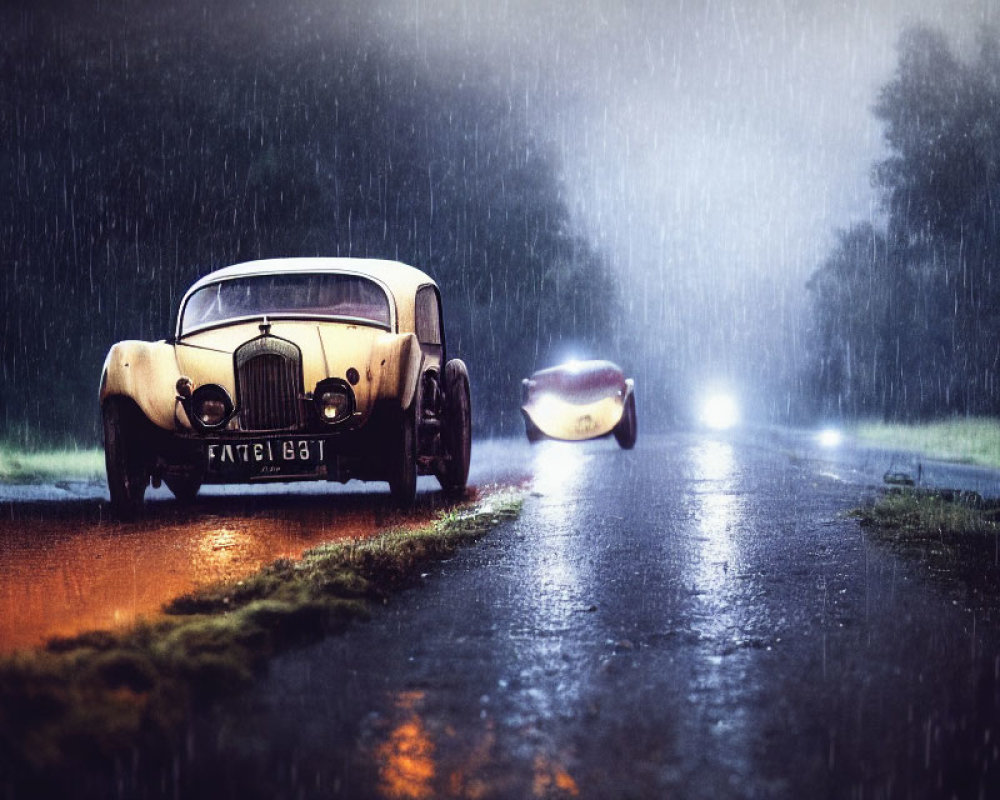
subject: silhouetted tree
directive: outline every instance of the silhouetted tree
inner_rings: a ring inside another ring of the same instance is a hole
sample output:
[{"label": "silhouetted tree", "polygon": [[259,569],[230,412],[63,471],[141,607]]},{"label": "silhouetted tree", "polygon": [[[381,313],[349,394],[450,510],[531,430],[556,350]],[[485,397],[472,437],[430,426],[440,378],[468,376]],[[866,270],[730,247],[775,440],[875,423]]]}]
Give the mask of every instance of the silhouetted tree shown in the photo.
[{"label": "silhouetted tree", "polygon": [[[874,181],[882,191],[888,218],[885,235],[863,225],[842,236],[834,253],[810,281],[816,318],[817,389],[821,406],[838,402],[846,413],[876,413],[893,417],[925,416],[936,413],[998,413],[1000,408],[996,375],[1000,362],[1000,278],[996,265],[1000,211],[995,202],[1000,186],[1000,51],[995,31],[983,32],[978,57],[967,63],[955,56],[941,32],[918,26],[906,31],[901,38],[896,75],[882,88],[874,112],[883,123],[890,156],[874,166]],[[856,325],[859,313],[868,320],[865,326]]]},{"label": "silhouetted tree", "polygon": [[450,349],[470,362],[478,424],[494,428],[518,421],[518,382],[561,339],[593,340],[610,329],[617,303],[604,261],[573,228],[562,195],[556,158],[488,76],[467,63],[440,75],[392,52],[365,23],[365,3],[340,3],[320,27],[305,3],[258,8],[252,21],[243,2],[159,4],[149,1],[66,11],[58,5],[1,8],[0,180],[7,189],[0,205],[0,254],[6,273],[0,296],[0,412],[7,436],[18,428],[96,436],[96,385],[104,353],[116,339],[165,337],[181,293],[195,278],[219,266],[250,258],[293,255],[341,255],[398,258],[425,269],[443,285]]}]

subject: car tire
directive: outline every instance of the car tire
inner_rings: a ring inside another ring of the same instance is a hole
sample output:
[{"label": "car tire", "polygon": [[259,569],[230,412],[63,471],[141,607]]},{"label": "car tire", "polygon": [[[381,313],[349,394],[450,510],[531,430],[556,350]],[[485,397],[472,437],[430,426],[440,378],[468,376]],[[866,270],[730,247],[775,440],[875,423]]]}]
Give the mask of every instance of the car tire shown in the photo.
[{"label": "car tire", "polygon": [[637,418],[634,394],[629,394],[622,416],[618,423],[613,430],[614,435],[618,443],[622,449],[630,450],[634,447],[637,436]]},{"label": "car tire", "polygon": [[471,454],[471,398],[467,366],[459,359],[452,359],[445,364],[444,373],[444,424],[442,436],[446,457],[442,468],[438,473],[438,479],[445,492],[456,495],[464,493],[467,486]]},{"label": "car tire", "polygon": [[202,481],[196,478],[190,477],[170,477],[163,480],[178,502],[185,504],[192,503],[196,497],[202,485]]},{"label": "car tire", "polygon": [[389,466],[389,484],[391,497],[395,505],[404,509],[412,508],[416,495],[417,472],[416,449],[416,426],[415,413],[417,404],[414,400],[413,407],[402,413],[400,429],[393,445],[394,449]]},{"label": "car tire", "polygon": [[545,435],[525,412],[524,416],[525,432],[527,439],[530,444],[534,444],[546,438]]},{"label": "car tire", "polygon": [[141,437],[139,433],[141,413],[132,401],[119,397],[109,397],[103,405],[102,410],[106,472],[112,511],[121,518],[128,518],[141,511],[145,492],[149,479],[149,474],[137,450]]}]

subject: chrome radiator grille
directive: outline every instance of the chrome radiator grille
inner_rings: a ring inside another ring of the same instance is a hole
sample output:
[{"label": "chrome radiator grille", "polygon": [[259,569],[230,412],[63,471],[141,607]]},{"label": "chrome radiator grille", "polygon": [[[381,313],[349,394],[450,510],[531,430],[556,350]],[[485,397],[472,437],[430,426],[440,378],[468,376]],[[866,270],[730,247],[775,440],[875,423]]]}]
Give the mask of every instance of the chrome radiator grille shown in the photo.
[{"label": "chrome radiator grille", "polygon": [[293,429],[301,426],[301,412],[299,398],[302,391],[301,353],[295,345],[285,340],[270,336],[262,336],[247,343],[236,351],[237,400],[240,428],[246,431],[267,431]]}]

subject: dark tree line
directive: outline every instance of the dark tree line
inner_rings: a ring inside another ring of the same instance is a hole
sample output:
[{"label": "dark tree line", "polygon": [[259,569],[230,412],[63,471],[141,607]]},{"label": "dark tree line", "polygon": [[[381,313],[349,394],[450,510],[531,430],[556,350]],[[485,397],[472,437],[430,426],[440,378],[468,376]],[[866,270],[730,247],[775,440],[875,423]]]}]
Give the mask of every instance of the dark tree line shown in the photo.
[{"label": "dark tree line", "polygon": [[116,339],[166,337],[179,296],[195,278],[215,268],[251,258],[294,255],[331,255],[397,258],[425,269],[443,286],[449,350],[470,363],[477,424],[496,429],[518,421],[518,384],[561,340],[592,341],[609,331],[617,303],[604,261],[571,226],[554,153],[535,138],[505,88],[467,63],[440,75],[390,50],[364,18],[364,4],[331,4],[324,18],[310,17],[306,2],[246,17],[250,3],[125,3],[88,5],[83,14],[60,8],[0,11],[0,183],[0,256],[4,277],[0,291],[0,417],[6,437],[36,433],[95,437],[97,380],[105,352]]},{"label": "dark tree line", "polygon": [[895,76],[882,88],[873,112],[884,125],[890,156],[874,166],[874,180],[884,199],[886,215],[884,230],[863,223],[841,233],[835,249],[809,282],[814,307],[815,385],[817,405],[825,412],[907,419],[942,414],[1000,414],[1000,55],[1000,41],[995,31],[982,33],[977,56],[966,61],[956,55],[941,32],[920,27],[907,30],[901,38]]}]

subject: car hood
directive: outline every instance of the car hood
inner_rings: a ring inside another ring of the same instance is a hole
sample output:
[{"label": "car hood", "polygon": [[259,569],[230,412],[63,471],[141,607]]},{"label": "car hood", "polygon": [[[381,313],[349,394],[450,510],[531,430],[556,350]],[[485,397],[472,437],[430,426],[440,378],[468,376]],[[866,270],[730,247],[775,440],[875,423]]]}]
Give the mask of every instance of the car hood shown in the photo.
[{"label": "car hood", "polygon": [[[204,330],[175,341],[146,342],[131,340],[116,343],[108,353],[102,373],[100,392],[101,401],[114,394],[131,398],[154,424],[166,430],[190,429],[190,423],[176,402],[177,382],[182,377],[189,379],[195,388],[209,384],[220,385],[239,404],[236,390],[235,353],[240,346],[263,335],[258,322],[246,322]],[[421,354],[415,335],[390,333],[378,327],[340,322],[281,320],[271,324],[268,335],[293,343],[301,353],[303,392],[311,393],[319,382],[327,378],[347,380],[354,393],[357,423],[364,425],[377,400],[399,402],[401,409],[410,407],[418,382]]]},{"label": "car hood", "polygon": [[[371,356],[377,342],[386,336],[384,331],[376,327],[352,324],[305,321],[276,321],[271,324],[269,335],[290,341],[301,350],[305,385],[308,387],[327,377],[343,377],[352,366],[364,375],[368,369]],[[183,338],[176,345],[177,362],[181,373],[191,378],[196,384],[224,382],[233,375],[235,351],[246,342],[262,335],[259,324],[255,322],[224,326],[197,333]]]}]

